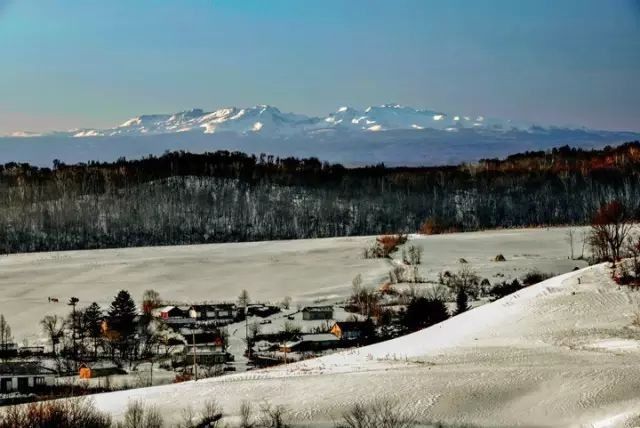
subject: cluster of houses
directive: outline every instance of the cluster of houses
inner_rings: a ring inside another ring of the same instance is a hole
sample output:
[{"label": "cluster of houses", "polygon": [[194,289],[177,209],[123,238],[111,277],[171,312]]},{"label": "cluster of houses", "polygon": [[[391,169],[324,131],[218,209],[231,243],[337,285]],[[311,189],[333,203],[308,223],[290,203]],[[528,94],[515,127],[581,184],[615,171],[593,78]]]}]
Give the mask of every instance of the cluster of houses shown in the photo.
[{"label": "cluster of houses", "polygon": [[260,346],[256,355],[262,365],[278,364],[284,360],[285,362],[314,356],[328,350],[357,346],[366,342],[370,338],[373,331],[373,326],[370,321],[334,321],[334,306],[327,305],[325,306],[307,306],[301,310],[302,321],[327,321],[327,328],[324,332],[300,334],[291,339],[275,345],[267,343]]},{"label": "cluster of houses", "polygon": [[173,367],[192,365],[194,358],[199,365],[220,365],[233,360],[233,356],[226,351],[226,342],[219,328],[241,320],[245,317],[244,309],[232,303],[218,303],[216,304],[171,305],[158,308],[151,312],[153,316],[161,320],[186,340],[182,354],[173,355],[172,362]]},{"label": "cluster of houses", "polygon": [[[182,348],[182,352],[172,355],[171,362],[174,368],[192,366],[194,359],[199,366],[221,367],[234,360],[234,356],[227,351],[227,345],[223,327],[244,320],[246,316],[268,317],[281,311],[279,307],[259,304],[249,305],[246,309],[231,303],[213,303],[211,304],[177,305],[163,306],[152,311],[152,316],[169,326],[175,334],[172,344]],[[323,306],[308,306],[300,310],[302,321],[327,321],[326,325],[320,333],[301,333],[284,342],[272,341],[269,346],[269,354],[284,354],[286,362],[287,353],[305,357],[319,354],[327,350],[355,346],[365,343],[373,330],[370,321],[334,321],[334,307],[330,305]],[[28,362],[29,357],[44,354],[45,350],[43,346],[21,347],[11,343],[0,345],[0,394],[27,393],[42,391],[55,384],[56,372],[36,362]],[[282,357],[273,359],[274,364],[282,361]],[[20,357],[21,361],[11,361]],[[293,319],[292,315],[288,315],[288,319]]]},{"label": "cluster of houses", "polygon": [[240,308],[232,303],[222,303],[218,304],[199,304],[187,306],[186,305],[166,306],[156,309],[151,313],[156,317],[163,320],[167,325],[172,326],[193,325],[224,326],[240,320],[244,318],[244,308]]},{"label": "cluster of houses", "polygon": [[267,317],[280,311],[280,307],[261,304],[251,304],[246,309],[233,303],[215,303],[213,304],[178,305],[171,305],[158,308],[152,311],[152,315],[161,320],[186,340],[186,344],[183,348],[183,353],[172,356],[172,363],[174,367],[192,365],[194,358],[199,365],[207,365],[211,366],[224,364],[233,360],[234,356],[227,352],[225,340],[220,328],[245,319],[245,316],[252,316]]}]

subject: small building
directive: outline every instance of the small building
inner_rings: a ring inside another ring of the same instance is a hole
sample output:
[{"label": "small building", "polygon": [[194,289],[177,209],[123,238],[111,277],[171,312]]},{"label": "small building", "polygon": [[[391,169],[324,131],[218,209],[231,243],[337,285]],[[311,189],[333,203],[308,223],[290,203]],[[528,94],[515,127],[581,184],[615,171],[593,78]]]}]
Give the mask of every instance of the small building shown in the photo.
[{"label": "small building", "polygon": [[329,320],[333,318],[333,306],[308,306],[304,308],[303,307],[302,312],[303,320]]},{"label": "small building", "polygon": [[366,321],[345,321],[341,322],[336,322],[329,332],[341,340],[358,340],[363,338],[367,336],[367,332],[370,327],[370,323]]},{"label": "small building", "polygon": [[216,346],[222,351],[225,347],[224,339],[218,331],[213,331],[200,328],[190,328],[184,327],[179,329],[179,333],[183,336],[188,346],[196,345],[197,346],[201,345]]},{"label": "small building", "polygon": [[254,304],[248,306],[247,311],[247,316],[258,316],[264,318],[268,317],[274,314],[279,313],[281,309],[277,306],[261,304]]},{"label": "small building", "polygon": [[301,336],[299,340],[286,342],[279,346],[279,352],[313,352],[336,348],[340,346],[340,339],[333,334],[327,333],[323,333],[319,334],[306,334]]},{"label": "small building", "polygon": [[56,375],[55,371],[44,367],[36,363],[14,362],[6,362],[0,364],[0,393],[5,393],[16,392],[27,393],[43,389],[54,384]]},{"label": "small building", "polygon": [[45,347],[43,346],[22,346],[18,348],[18,355],[21,357],[40,356],[44,355],[45,351]]},{"label": "small building", "polygon": [[221,304],[204,304],[192,305],[188,310],[188,316],[192,319],[200,323],[203,323],[215,325],[226,325],[235,322],[238,316],[238,310],[236,304],[225,303]]},{"label": "small building", "polygon": [[189,307],[171,306],[165,306],[153,310],[152,313],[153,316],[162,320],[167,324],[171,326],[190,324],[195,321],[189,316]]}]

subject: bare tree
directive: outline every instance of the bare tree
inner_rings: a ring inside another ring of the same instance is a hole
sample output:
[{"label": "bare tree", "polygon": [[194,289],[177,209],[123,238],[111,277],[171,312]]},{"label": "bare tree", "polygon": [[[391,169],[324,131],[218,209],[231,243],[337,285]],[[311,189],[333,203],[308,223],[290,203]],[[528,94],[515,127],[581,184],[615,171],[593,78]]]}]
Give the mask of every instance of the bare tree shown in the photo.
[{"label": "bare tree", "polygon": [[0,351],[4,357],[9,347],[13,340],[12,335],[11,328],[5,319],[4,315],[0,314]]},{"label": "bare tree", "polygon": [[570,257],[572,261],[574,258],[574,247],[575,231],[573,228],[569,228],[566,233],[566,240],[570,247]]},{"label": "bare tree", "polygon": [[148,289],[144,291],[142,298],[142,305],[143,313],[149,315],[152,310],[161,306],[162,301],[158,292],[152,289]]},{"label": "bare tree", "polygon": [[[607,245],[606,251],[610,256],[614,263],[621,258],[621,250],[632,227],[631,221],[626,208],[620,201],[612,201],[600,207],[594,217],[591,225],[593,242],[600,247]],[[604,248],[599,248],[600,253],[605,253]]]},{"label": "bare tree", "polygon": [[281,304],[282,308],[286,310],[287,310],[290,308],[291,302],[292,300],[290,296],[285,296],[282,301]]},{"label": "bare tree", "polygon": [[250,402],[246,401],[242,401],[240,408],[240,419],[239,428],[254,428],[255,424],[253,416],[253,410]]},{"label": "bare tree", "polygon": [[404,411],[400,410],[397,405],[388,400],[379,400],[367,406],[357,402],[349,411],[343,414],[342,421],[336,424],[336,428],[408,428],[416,426],[415,418],[412,412]]},{"label": "bare tree", "polygon": [[49,338],[52,345],[52,352],[55,357],[56,354],[56,346],[59,342],[61,337],[63,336],[64,328],[64,320],[56,315],[46,315],[41,321],[40,323],[44,332]]},{"label": "bare tree", "polygon": [[259,422],[259,427],[272,428],[286,428],[290,426],[286,421],[288,412],[286,408],[280,405],[274,406],[268,403],[264,403],[261,408],[261,414]]}]

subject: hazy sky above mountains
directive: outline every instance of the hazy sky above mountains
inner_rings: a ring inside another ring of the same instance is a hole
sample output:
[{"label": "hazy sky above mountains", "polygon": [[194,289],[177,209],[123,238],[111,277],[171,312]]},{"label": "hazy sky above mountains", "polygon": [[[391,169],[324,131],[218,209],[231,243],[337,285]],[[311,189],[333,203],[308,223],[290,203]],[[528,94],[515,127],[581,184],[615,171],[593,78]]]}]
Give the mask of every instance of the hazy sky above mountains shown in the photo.
[{"label": "hazy sky above mountains", "polygon": [[528,120],[542,123],[640,131],[640,1],[632,0],[387,0],[172,0],[0,0],[0,134],[21,130],[37,131],[81,127],[110,127],[138,114],[176,111],[198,107],[206,109],[234,105],[273,104],[286,111],[323,115],[347,103],[357,107],[390,102],[454,112]]}]

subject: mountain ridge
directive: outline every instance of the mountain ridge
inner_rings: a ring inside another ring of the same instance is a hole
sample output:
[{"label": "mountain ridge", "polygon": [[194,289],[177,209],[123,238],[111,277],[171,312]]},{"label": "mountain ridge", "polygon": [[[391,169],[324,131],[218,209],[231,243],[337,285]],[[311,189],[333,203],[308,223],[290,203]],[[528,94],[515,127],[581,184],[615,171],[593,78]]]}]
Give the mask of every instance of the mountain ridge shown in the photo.
[{"label": "mountain ridge", "polygon": [[420,109],[390,103],[361,109],[345,106],[325,116],[312,116],[282,111],[274,106],[228,107],[210,111],[195,109],[175,113],[139,115],[107,129],[88,128],[44,133],[23,132],[0,138],[0,163],[21,162],[44,166],[58,160],[68,163],[95,161],[112,161],[122,157],[133,159],[177,150],[198,153],[220,150],[240,151],[250,154],[269,154],[282,157],[316,157],[325,161],[353,166],[382,163],[395,166],[432,166],[476,161],[483,158],[500,158],[516,153],[549,149],[567,145],[577,148],[592,149],[640,139],[640,133],[621,131],[607,131],[575,127],[543,126],[531,123],[444,112],[436,109]]},{"label": "mountain ridge", "polygon": [[[83,128],[42,133],[16,132],[10,136],[23,136],[68,135],[76,137],[87,137],[129,135],[152,135],[192,131],[211,133],[226,131],[241,133],[258,132],[282,135],[337,129],[355,131],[421,130],[432,129],[454,132],[465,128],[490,129],[495,131],[530,130],[537,128],[552,128],[525,122],[518,122],[476,115],[449,113],[439,110],[406,106],[395,103],[387,103],[360,109],[349,106],[343,106],[323,116],[312,116],[298,113],[284,112],[275,106],[263,104],[250,107],[224,107],[209,111],[198,108],[173,113],[153,114],[145,114],[133,117],[118,125],[108,128]],[[573,129],[569,127],[552,126],[558,128]]]}]

